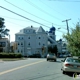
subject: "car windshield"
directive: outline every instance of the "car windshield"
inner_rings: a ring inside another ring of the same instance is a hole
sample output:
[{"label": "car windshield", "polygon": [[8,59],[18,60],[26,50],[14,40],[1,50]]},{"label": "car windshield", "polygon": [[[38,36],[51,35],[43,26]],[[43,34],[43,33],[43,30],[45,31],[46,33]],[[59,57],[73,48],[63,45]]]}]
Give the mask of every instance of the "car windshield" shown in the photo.
[{"label": "car windshield", "polygon": [[53,53],[51,53],[48,55],[55,56],[55,54]]},{"label": "car windshield", "polygon": [[68,62],[79,63],[80,63],[80,59],[68,58],[67,57],[66,62]]}]

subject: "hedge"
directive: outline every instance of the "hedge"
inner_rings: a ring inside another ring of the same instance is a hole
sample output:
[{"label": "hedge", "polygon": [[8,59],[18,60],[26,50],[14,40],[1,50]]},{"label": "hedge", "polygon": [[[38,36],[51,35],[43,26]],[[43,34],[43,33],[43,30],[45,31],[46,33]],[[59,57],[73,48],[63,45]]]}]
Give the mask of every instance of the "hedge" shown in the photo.
[{"label": "hedge", "polygon": [[19,53],[0,53],[0,58],[21,58],[23,56]]}]

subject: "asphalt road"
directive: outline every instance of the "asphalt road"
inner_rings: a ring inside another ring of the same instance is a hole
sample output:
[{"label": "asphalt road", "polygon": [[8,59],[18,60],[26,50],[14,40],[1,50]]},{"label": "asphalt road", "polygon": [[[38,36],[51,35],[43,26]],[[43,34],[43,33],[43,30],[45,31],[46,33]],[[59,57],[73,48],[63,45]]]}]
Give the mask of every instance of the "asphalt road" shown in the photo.
[{"label": "asphalt road", "polygon": [[62,74],[61,67],[61,59],[57,59],[57,62],[47,61],[45,60],[47,59],[41,58],[43,59],[37,58],[33,58],[35,59],[31,58],[32,59],[29,58],[30,59],[15,61],[6,61],[2,62],[1,60],[0,65],[0,80],[74,80],[72,76],[67,74],[67,75]]}]

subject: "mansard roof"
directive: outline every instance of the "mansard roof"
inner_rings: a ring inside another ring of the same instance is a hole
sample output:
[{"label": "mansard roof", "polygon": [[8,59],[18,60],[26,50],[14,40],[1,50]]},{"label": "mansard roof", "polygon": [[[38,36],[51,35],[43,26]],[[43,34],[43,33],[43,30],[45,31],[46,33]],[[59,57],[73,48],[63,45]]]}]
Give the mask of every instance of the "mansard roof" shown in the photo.
[{"label": "mansard roof", "polygon": [[25,28],[24,28],[21,30],[19,30],[21,31],[15,34],[25,34],[24,31],[25,30],[30,29],[35,30],[36,33],[46,33],[44,29],[40,26],[39,28],[35,27],[30,26],[32,27],[29,26]]}]

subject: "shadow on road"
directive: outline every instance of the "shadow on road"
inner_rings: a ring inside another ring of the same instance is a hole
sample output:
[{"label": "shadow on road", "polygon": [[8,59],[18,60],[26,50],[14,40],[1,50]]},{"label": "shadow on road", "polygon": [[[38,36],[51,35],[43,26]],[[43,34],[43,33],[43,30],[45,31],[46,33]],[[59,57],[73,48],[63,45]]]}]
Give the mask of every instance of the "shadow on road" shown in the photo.
[{"label": "shadow on road", "polygon": [[[54,75],[57,75],[56,77],[54,77],[54,80],[55,78],[59,78],[62,77],[62,75],[60,75],[61,73],[53,73],[53,74],[48,74],[48,75],[39,75],[39,76],[35,76],[31,78],[27,78],[27,80],[37,80],[38,79],[46,78],[47,79],[49,77]],[[48,80],[52,80],[53,78]],[[58,75],[59,74],[59,75]]]},{"label": "shadow on road", "polygon": [[[69,77],[73,77],[74,73],[75,72],[68,72],[65,74],[63,75],[68,75]],[[80,73],[77,73],[78,76]]]},{"label": "shadow on road", "polygon": [[61,61],[59,61],[49,60],[49,62],[54,62],[61,63]]}]

